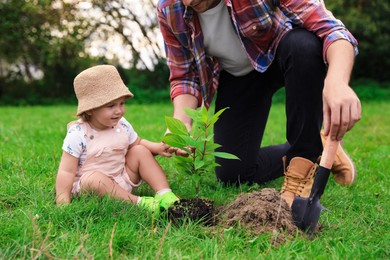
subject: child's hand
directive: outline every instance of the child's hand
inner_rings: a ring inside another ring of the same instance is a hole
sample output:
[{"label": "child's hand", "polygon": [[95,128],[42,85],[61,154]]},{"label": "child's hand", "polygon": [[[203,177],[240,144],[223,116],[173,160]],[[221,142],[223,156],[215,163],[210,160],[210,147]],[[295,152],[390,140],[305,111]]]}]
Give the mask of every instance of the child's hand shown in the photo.
[{"label": "child's hand", "polygon": [[177,152],[177,148],[172,147],[162,142],[158,143],[156,142],[152,142],[145,139],[140,139],[140,140],[139,144],[144,146],[148,148],[152,153],[154,156],[157,155],[168,157],[172,157],[173,153]]},{"label": "child's hand", "polygon": [[139,202],[138,200],[137,206],[153,214],[154,214],[158,215],[160,211],[159,201],[152,197],[140,197]]},{"label": "child's hand", "polygon": [[162,195],[155,194],[155,200],[159,203],[160,209],[161,210],[168,210],[168,208],[172,206],[176,201],[179,201],[179,199],[172,191],[168,191],[170,192],[167,192]]},{"label": "child's hand", "polygon": [[[187,151],[177,148],[174,149],[176,149],[175,154],[178,156],[188,157],[189,155]],[[190,147],[189,149],[190,149],[192,153],[193,149]]]},{"label": "child's hand", "polygon": [[57,206],[61,206],[70,204],[71,201],[70,196],[63,196],[62,194],[56,198],[56,204]]},{"label": "child's hand", "polygon": [[[174,153],[178,156],[188,157],[189,156],[188,152],[182,149],[177,148],[173,147],[170,146],[164,143],[161,144],[163,144],[165,148],[164,150],[164,154],[168,154],[162,156],[171,157]],[[189,149],[192,153],[193,149],[193,148],[189,147]]]},{"label": "child's hand", "polygon": [[162,152],[158,154],[166,157],[172,157],[172,156],[175,152],[177,155],[178,148],[172,147],[162,142],[161,143]]}]

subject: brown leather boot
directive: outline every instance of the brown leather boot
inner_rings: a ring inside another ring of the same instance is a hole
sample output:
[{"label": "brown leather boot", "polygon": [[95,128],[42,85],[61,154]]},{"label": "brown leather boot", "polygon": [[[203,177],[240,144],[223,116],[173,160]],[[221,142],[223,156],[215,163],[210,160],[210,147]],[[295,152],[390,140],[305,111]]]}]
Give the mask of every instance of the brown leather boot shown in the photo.
[{"label": "brown leather boot", "polygon": [[[281,193],[281,197],[286,200],[287,204],[291,207],[294,199],[297,196],[308,198],[310,194],[314,179],[314,175],[317,168],[318,164],[304,158],[300,157],[294,157],[290,162],[288,167],[285,170],[285,177]],[[285,161],[285,158],[282,159]]]},{"label": "brown leather boot", "polygon": [[[352,185],[356,178],[356,168],[352,160],[348,155],[340,144],[337,150],[337,151],[334,162],[331,169],[332,172],[335,180],[339,185],[345,186]],[[327,137],[323,135],[325,134],[321,131],[321,137],[323,145],[324,145]]]}]

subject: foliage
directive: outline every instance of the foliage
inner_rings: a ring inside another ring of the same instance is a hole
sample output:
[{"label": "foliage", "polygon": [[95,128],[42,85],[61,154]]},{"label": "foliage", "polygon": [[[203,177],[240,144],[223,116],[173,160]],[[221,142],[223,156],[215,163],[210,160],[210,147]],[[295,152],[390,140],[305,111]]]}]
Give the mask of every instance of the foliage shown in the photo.
[{"label": "foliage", "polygon": [[337,18],[341,20],[357,39],[359,43],[359,54],[356,58],[356,62],[354,70],[354,78],[369,78],[384,81],[390,81],[390,58],[390,45],[387,43],[390,42],[390,2],[381,0],[326,0],[325,2],[328,9],[330,9]]},{"label": "foliage", "polygon": [[[150,0],[71,1],[63,0],[8,0],[0,2],[0,104],[44,104],[53,103],[57,100],[72,102],[74,97],[72,84],[75,76],[82,70],[93,65],[107,63],[130,69],[124,73],[128,78],[129,88],[139,90],[143,100],[149,95],[155,100],[152,89],[167,89],[166,100],[168,100],[168,69],[163,59],[163,51],[158,41],[159,32],[155,9],[156,1]],[[367,78],[382,82],[390,81],[390,47],[388,43],[390,39],[390,2],[379,0],[325,0],[326,6],[340,19],[359,41],[359,54],[356,58],[353,79]],[[113,39],[121,44],[121,48],[111,45]],[[84,3],[90,4],[90,8],[81,8]],[[157,98],[161,98],[161,92],[157,92]],[[389,84],[380,86],[388,88]],[[94,57],[90,56],[93,49]]]},{"label": "foliage", "polygon": [[[153,70],[153,65],[158,64],[163,52],[162,47],[157,40],[160,33],[156,17],[156,0],[110,0],[112,1],[99,0],[93,1],[91,0],[83,2],[91,3],[92,7],[85,11],[85,15],[96,28],[95,36],[99,41],[108,42],[114,38],[121,44],[122,48],[107,48],[107,45],[103,45],[100,51],[103,57],[113,56],[108,59],[114,63],[128,66],[132,68],[139,68],[149,70]],[[126,51],[126,55],[122,54]]]},{"label": "foliage", "polygon": [[89,23],[79,18],[75,12],[76,4],[66,1],[28,1],[10,0],[0,2],[0,45],[0,59],[1,65],[0,76],[1,80],[0,94],[17,98],[33,93],[37,96],[42,96],[48,98],[55,98],[73,95],[73,79],[80,70],[90,65],[93,61],[86,53],[84,47],[84,41],[94,29],[85,25]]},{"label": "foliage", "polygon": [[363,101],[386,101],[390,100],[390,81],[388,82],[380,82],[369,79],[362,79],[364,78],[351,82],[352,87],[362,102]]},{"label": "foliage", "polygon": [[147,70],[141,70],[134,67],[127,70],[123,70],[123,74],[125,74],[124,80],[126,80],[130,89],[135,89],[133,88],[144,90],[165,90],[168,99],[169,97],[169,81],[168,83],[169,75],[169,69],[165,62],[166,61],[160,58],[158,62],[155,66],[153,71]]},{"label": "foliage", "polygon": [[[376,80],[364,78],[359,79],[351,80],[350,85],[357,95],[362,102],[367,101],[385,101],[390,100],[390,81],[385,82],[381,82]],[[272,100],[273,103],[281,103],[285,104],[285,89],[281,88],[273,95]]]},{"label": "foliage", "polygon": [[[40,1],[28,0],[24,1],[14,0],[0,1],[0,68],[0,97],[3,103],[20,103],[35,104],[40,101],[43,105],[49,100],[73,97],[73,79],[82,70],[93,65],[108,63],[115,65],[119,68],[126,65],[135,68],[138,64],[146,72],[135,70],[131,79],[143,83],[142,88],[146,85],[152,86],[158,83],[160,88],[168,85],[167,66],[159,66],[161,53],[160,47],[157,43],[156,36],[158,29],[154,11],[155,5],[153,1],[145,0],[140,3],[136,1],[82,1],[50,0]],[[113,39],[118,39],[122,41],[123,48],[117,48],[109,44]],[[155,70],[151,73],[150,68],[153,64],[157,65]],[[83,7],[86,3],[90,3],[90,8]],[[91,50],[95,50],[95,55],[91,56]],[[149,57],[145,57],[144,53],[149,53]],[[150,75],[143,78],[148,71]]]},{"label": "foliage", "polygon": [[196,110],[192,109],[186,109],[186,114],[193,119],[192,128],[189,132],[184,124],[184,123],[177,119],[172,117],[166,117],[166,125],[170,132],[165,136],[163,137],[163,141],[170,146],[184,150],[189,154],[188,157],[180,156],[174,156],[178,169],[186,173],[191,175],[195,182],[195,190],[197,195],[199,194],[201,177],[206,174],[210,174],[214,173],[214,167],[219,166],[215,161],[214,156],[227,159],[240,159],[233,154],[214,151],[221,146],[218,144],[214,143],[213,126],[217,121],[219,117],[227,108],[221,109],[213,115],[204,106]]}]

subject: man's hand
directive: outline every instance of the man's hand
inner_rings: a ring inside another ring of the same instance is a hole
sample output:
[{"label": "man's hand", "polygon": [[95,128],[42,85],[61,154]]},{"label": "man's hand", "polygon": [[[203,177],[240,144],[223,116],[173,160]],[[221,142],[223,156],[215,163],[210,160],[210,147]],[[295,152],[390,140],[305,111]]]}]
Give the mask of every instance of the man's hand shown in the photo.
[{"label": "man's hand", "polygon": [[[326,81],[323,93],[323,104],[324,126],[324,134],[330,136],[334,140],[341,140],[346,132],[353,128],[354,125],[360,120],[361,116],[361,105],[359,100],[357,96],[353,90],[346,84],[334,82],[328,82]],[[333,86],[327,86],[326,84],[329,84]]]},{"label": "man's hand", "polygon": [[323,98],[324,133],[326,136],[330,136],[331,140],[342,140],[346,132],[353,128],[353,127],[361,118],[361,106],[360,101],[356,94],[349,86],[349,82],[354,60],[354,54],[353,47],[347,40],[338,40],[328,47],[326,55],[329,66],[327,75],[324,83]]},{"label": "man's hand", "polygon": [[[183,94],[174,98],[173,101],[174,110],[173,117],[183,122],[186,127],[188,131],[190,131],[192,126],[192,120],[185,112],[184,108],[189,108],[196,109],[198,105],[198,101],[197,98],[191,95],[187,94]],[[177,155],[179,156],[188,157],[189,155],[187,151],[177,148],[170,147],[168,151],[173,152]],[[193,149],[194,148],[190,147],[188,148],[192,153]],[[169,132],[168,128],[165,133],[165,134],[169,133]]]}]

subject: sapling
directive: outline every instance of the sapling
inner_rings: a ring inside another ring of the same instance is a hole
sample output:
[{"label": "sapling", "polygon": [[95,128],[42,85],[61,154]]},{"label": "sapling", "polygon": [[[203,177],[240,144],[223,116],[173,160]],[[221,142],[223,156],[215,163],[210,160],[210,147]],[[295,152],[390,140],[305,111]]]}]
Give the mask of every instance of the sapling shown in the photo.
[{"label": "sapling", "polygon": [[199,195],[201,178],[204,174],[213,173],[216,166],[220,166],[215,161],[215,157],[218,157],[226,159],[240,159],[236,156],[226,152],[217,152],[216,149],[222,147],[218,144],[214,143],[213,127],[219,118],[219,117],[227,108],[222,109],[213,114],[204,107],[197,109],[185,109],[186,114],[193,120],[192,128],[189,132],[185,125],[179,120],[172,117],[166,117],[165,120],[170,133],[164,136],[163,141],[170,146],[184,150],[188,153],[188,157],[176,156],[174,158],[177,168],[181,171],[191,175],[195,183],[195,191],[197,197]]}]

